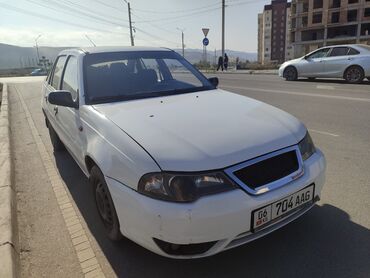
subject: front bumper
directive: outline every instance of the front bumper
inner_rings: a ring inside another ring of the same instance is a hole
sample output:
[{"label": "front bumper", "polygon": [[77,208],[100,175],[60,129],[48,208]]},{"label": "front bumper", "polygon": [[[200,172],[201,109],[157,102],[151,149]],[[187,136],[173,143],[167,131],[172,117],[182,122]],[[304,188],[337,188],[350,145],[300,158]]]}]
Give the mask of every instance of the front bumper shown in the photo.
[{"label": "front bumper", "polygon": [[[213,255],[222,251],[244,244],[267,234],[287,224],[307,212],[314,204],[310,204],[269,226],[255,233],[251,233],[251,214],[253,210],[278,200],[302,189],[311,183],[315,183],[315,195],[316,201],[320,196],[325,179],[325,171],[326,163],[322,152],[318,150],[304,164],[304,175],[298,179],[278,189],[256,196],[250,195],[240,189],[220,194],[204,197],[193,203],[183,204],[160,201],[144,196],[112,179],[106,178],[116,209],[121,226],[121,231],[123,235],[144,247],[160,255],[175,258],[198,258]],[[174,255],[164,251],[156,244],[154,239],[174,244],[184,245],[213,242],[212,247],[203,252],[189,255]]]},{"label": "front bumper", "polygon": [[285,67],[281,66],[280,67],[278,71],[278,73],[279,77],[283,77],[283,75]]}]

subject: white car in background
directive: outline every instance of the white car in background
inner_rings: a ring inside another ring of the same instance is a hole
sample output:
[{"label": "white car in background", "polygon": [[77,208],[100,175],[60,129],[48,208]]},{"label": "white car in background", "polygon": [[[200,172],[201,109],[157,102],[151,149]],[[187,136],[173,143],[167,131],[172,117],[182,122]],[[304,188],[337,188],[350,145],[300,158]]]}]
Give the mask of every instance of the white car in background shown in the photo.
[{"label": "white car in background", "polygon": [[305,77],[310,79],[319,78],[342,78],[351,83],[361,83],[365,77],[369,79],[370,77],[370,45],[351,44],[353,45],[339,45],[324,47],[314,51],[300,58],[288,61],[282,64],[279,69],[279,76],[284,78],[289,81],[297,80],[300,77]]},{"label": "white car in background", "polygon": [[60,53],[50,74],[43,85],[42,97],[42,107],[55,151],[67,149],[90,181],[98,213],[110,239],[119,240],[123,235],[157,254],[175,258],[192,258],[209,256],[251,241],[272,232],[304,214],[319,200],[325,177],[325,159],[321,151],[315,147],[305,126],[297,119],[285,112],[259,101],[222,90],[217,88],[218,79],[205,77],[180,55],[168,49],[131,47],[115,48],[97,48],[67,50]]}]

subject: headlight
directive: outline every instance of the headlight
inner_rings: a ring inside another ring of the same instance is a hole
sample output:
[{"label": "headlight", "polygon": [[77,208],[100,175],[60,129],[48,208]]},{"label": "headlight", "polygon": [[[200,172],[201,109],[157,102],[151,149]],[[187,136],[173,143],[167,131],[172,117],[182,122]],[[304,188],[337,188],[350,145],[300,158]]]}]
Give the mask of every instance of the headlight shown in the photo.
[{"label": "headlight", "polygon": [[299,147],[302,158],[304,160],[308,159],[316,150],[313,142],[311,137],[308,132],[307,132],[304,138],[300,141],[298,145]]},{"label": "headlight", "polygon": [[138,191],[143,194],[153,198],[176,202],[192,202],[196,200],[201,196],[219,193],[237,188],[235,184],[230,181],[222,172],[198,174],[168,173],[163,172],[159,173],[150,173],[145,175],[139,180]]}]

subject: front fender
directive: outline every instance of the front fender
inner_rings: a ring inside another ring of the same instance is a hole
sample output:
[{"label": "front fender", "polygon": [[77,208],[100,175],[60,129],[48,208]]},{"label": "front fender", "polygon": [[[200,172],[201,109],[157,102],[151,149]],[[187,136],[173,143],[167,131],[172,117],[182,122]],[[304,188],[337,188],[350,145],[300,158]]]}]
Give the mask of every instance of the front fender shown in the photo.
[{"label": "front fender", "polygon": [[[156,163],[146,151],[139,145],[127,134],[117,127],[114,123],[98,112],[92,106],[85,106],[81,109],[84,128],[87,137],[86,144],[85,157],[90,157],[103,173],[107,177],[114,179],[125,185],[130,187],[135,190],[141,177],[145,174],[151,172],[157,172],[161,170]],[[87,171],[87,164],[85,166]]]}]

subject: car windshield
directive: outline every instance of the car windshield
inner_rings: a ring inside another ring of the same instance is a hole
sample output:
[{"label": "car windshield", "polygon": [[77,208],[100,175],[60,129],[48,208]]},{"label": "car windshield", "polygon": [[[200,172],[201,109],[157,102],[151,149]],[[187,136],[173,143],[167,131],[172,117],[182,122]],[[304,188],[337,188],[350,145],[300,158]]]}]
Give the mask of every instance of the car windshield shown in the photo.
[{"label": "car windshield", "polygon": [[85,85],[86,101],[89,103],[100,103],[154,97],[201,91],[206,90],[214,89],[213,85],[198,71],[189,63],[177,53],[170,51],[134,51],[130,52],[118,52],[87,54],[84,58],[84,65]]}]

